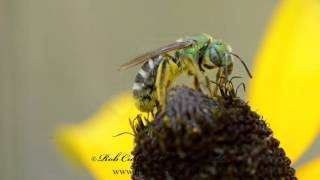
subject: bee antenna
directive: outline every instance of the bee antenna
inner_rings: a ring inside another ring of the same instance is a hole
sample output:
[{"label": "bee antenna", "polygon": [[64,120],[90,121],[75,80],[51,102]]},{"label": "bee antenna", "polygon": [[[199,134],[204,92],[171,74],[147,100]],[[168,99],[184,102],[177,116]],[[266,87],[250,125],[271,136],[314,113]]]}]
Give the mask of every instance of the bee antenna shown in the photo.
[{"label": "bee antenna", "polygon": [[230,52],[230,54],[234,56],[242,63],[250,78],[252,78],[252,76],[247,66],[243,60],[242,60],[240,56],[234,53]]}]

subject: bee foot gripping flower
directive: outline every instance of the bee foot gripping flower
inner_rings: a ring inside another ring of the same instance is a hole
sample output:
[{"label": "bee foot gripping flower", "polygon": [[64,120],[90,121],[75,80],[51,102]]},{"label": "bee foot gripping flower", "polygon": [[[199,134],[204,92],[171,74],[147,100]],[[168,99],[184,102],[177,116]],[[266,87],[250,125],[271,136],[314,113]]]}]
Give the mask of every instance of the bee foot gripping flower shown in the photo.
[{"label": "bee foot gripping flower", "polygon": [[161,180],[168,179],[183,180],[188,179],[192,180],[211,179],[296,179],[295,175],[295,171],[291,166],[291,162],[286,155],[284,151],[279,145],[279,141],[272,136],[272,131],[266,124],[259,115],[251,111],[249,106],[244,102],[237,98],[218,97],[216,101],[206,96],[199,92],[186,87],[177,87],[170,90],[167,97],[167,104],[165,110],[156,114],[154,121],[146,121],[143,123],[142,118],[138,116],[139,121],[133,126],[135,134],[135,141],[133,171],[132,178],[136,180],[150,179]]}]

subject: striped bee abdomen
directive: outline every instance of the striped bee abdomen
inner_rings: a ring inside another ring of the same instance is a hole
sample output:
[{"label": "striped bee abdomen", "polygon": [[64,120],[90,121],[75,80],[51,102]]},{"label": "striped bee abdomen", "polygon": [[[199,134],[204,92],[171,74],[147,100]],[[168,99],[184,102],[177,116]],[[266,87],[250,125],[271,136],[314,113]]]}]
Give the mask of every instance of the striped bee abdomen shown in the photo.
[{"label": "striped bee abdomen", "polygon": [[160,55],[144,63],[136,76],[133,86],[133,96],[136,102],[136,107],[137,105],[138,109],[144,112],[148,112],[152,111],[157,104],[158,103],[157,99],[156,88],[156,82],[157,72],[160,62],[165,58],[161,55]]}]

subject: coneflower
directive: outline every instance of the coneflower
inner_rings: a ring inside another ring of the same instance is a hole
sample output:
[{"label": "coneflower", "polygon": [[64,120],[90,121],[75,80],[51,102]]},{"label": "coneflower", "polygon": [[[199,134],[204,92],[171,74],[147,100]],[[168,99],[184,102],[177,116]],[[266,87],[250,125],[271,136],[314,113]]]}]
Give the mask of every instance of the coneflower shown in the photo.
[{"label": "coneflower", "polygon": [[291,166],[291,161],[286,155],[284,150],[279,146],[279,141],[272,136],[272,131],[267,125],[261,116],[252,111],[246,102],[233,96],[226,95],[213,99],[205,95],[200,92],[187,87],[182,86],[171,89],[168,94],[166,108],[160,112],[156,113],[154,122],[149,119],[143,119],[139,115],[133,127],[135,134],[135,147],[133,151],[134,161],[132,166],[133,170],[132,178],[136,180],[159,180],[172,179],[176,180],[229,179],[297,179],[295,176],[295,171]]}]

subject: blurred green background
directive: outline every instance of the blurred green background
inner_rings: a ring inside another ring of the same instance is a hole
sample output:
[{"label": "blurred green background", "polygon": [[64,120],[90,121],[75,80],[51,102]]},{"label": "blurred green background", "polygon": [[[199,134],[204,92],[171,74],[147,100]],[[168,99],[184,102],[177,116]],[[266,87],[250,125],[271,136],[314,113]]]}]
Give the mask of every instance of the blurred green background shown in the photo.
[{"label": "blurred green background", "polygon": [[[57,149],[53,135],[55,129],[66,123],[79,123],[95,112],[103,103],[120,92],[130,90],[137,68],[133,68],[121,73],[117,71],[119,65],[146,51],[153,49],[171,42],[183,36],[200,32],[205,32],[231,44],[235,52],[242,56],[250,67],[277,1],[235,0],[215,1],[211,0],[195,1],[175,0],[177,1],[123,0],[114,1],[108,0],[1,0],[0,5],[0,45],[1,49],[0,58],[0,148],[0,179],[23,179],[27,180],[44,179],[92,179],[86,171],[74,169],[63,157],[61,152]],[[240,64],[236,64],[234,74],[245,75],[245,72]]]}]

